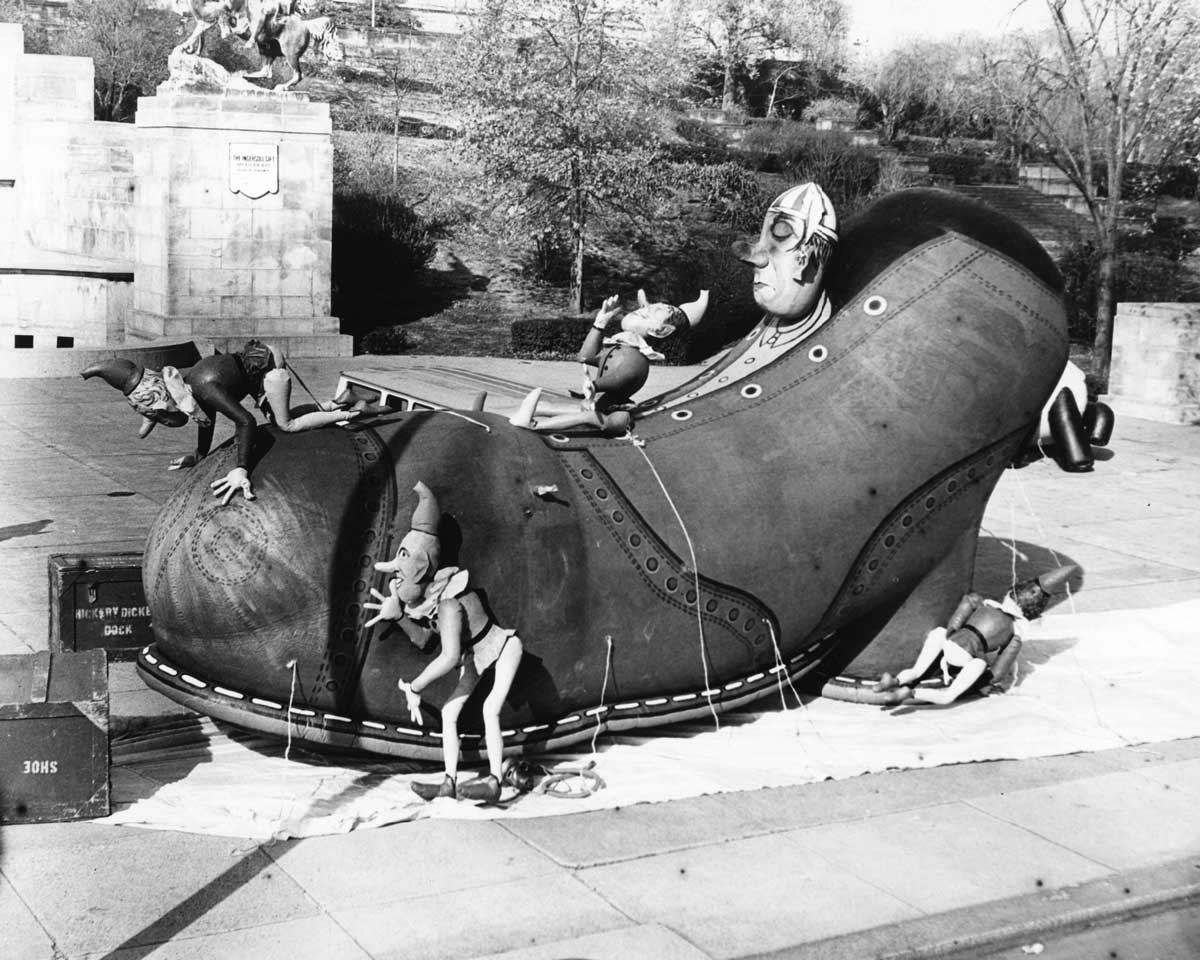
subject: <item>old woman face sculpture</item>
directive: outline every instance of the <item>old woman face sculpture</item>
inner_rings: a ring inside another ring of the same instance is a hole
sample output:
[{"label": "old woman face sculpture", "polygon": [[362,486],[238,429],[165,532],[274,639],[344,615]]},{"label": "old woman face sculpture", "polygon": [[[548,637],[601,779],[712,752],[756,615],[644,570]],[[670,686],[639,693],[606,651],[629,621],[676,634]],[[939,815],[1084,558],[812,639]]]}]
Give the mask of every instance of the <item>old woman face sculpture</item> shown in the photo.
[{"label": "old woman face sculpture", "polygon": [[806,316],[817,303],[822,288],[825,264],[838,237],[836,215],[828,196],[815,183],[806,183],[789,189],[774,200],[765,215],[760,236],[753,244],[743,241],[734,245],[735,256],[754,267],[753,294],[756,302],[769,316],[791,318]]}]

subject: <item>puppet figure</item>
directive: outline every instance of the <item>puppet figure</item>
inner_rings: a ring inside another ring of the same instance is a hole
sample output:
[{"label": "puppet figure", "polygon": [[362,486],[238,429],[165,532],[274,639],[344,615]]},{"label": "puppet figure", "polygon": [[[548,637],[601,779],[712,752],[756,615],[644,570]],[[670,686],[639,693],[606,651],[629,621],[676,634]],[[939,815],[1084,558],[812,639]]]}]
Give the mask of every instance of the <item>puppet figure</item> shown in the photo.
[{"label": "puppet figure", "polygon": [[160,423],[170,427],[180,427],[188,423],[189,415],[179,407],[160,371],[146,368],[127,359],[113,358],[90,366],[81,372],[84,379],[99,376],[112,387],[121,390],[130,406],[142,416],[142,423],[138,432],[139,439],[144,438]]},{"label": "puppet figure", "polygon": [[331,402],[316,405],[311,412],[291,409],[291,375],[283,355],[276,347],[251,339],[239,352],[215,354],[201,359],[185,375],[172,366],[165,366],[161,372],[145,369],[127,360],[113,359],[92,366],[82,372],[84,379],[100,375],[107,383],[123,391],[131,405],[144,416],[139,436],[145,437],[157,422],[178,428],[192,418],[198,425],[196,452],[173,460],[168,468],[173,470],[195,466],[210,451],[217,412],[234,422],[237,466],[211,488],[226,504],[239,489],[248,500],[254,499],[248,472],[256,423],[254,415],[241,404],[245,396],[252,396],[271,422],[285,432],[302,432],[357,417],[358,411],[343,411]]},{"label": "puppet figure", "polygon": [[702,319],[708,303],[708,290],[701,290],[697,300],[677,307],[666,303],[649,303],[644,290],[638,290],[638,309],[622,317],[620,332],[606,337],[608,324],[621,313],[618,297],[614,295],[604,301],[577,356],[584,368],[582,402],[578,408],[545,410],[551,416],[537,417],[541,390],[534,390],[525,398],[519,411],[509,420],[515,425],[545,431],[578,426],[598,427],[607,435],[618,435],[631,428],[632,419],[627,409],[633,394],[645,384],[649,374],[650,362],[664,359],[664,355],[654,349],[647,338],[664,339],[680,328],[694,326]]},{"label": "puppet figure", "polygon": [[[896,675],[884,674],[875,686],[877,692],[898,688],[913,699],[938,704],[949,704],[968,691],[999,692],[1007,688],[1008,678],[1022,645],[1024,627],[1043,613],[1053,592],[1067,582],[1077,569],[1073,564],[1056,568],[1035,578],[1017,583],[1000,602],[984,598],[975,592],[964,596],[945,627],[937,627],[930,631],[914,665]],[[943,681],[941,689],[927,689],[914,685],[924,677],[939,659]]]},{"label": "puppet figure", "polygon": [[[439,509],[434,493],[419,480],[414,487],[418,500],[407,535],[403,536],[393,561],[375,563],[376,570],[393,574],[388,595],[372,590],[378,602],[363,605],[379,612],[366,627],[385,619],[399,622],[414,644],[423,650],[435,635],[440,641],[440,651],[411,682],[398,680],[412,722],[422,726],[421,694],[431,683],[458,668],[458,682],[441,709],[445,777],[440,784],[413,784],[413,790],[424,800],[446,797],[494,802],[500,798],[503,748],[500,713],[523,655],[523,643],[513,630],[499,627],[480,592],[468,587],[468,571],[454,566],[439,568],[440,542],[438,533]],[[493,669],[493,685],[482,706],[489,774],[456,785],[460,746],[458,720],[465,703],[487,669]]]}]

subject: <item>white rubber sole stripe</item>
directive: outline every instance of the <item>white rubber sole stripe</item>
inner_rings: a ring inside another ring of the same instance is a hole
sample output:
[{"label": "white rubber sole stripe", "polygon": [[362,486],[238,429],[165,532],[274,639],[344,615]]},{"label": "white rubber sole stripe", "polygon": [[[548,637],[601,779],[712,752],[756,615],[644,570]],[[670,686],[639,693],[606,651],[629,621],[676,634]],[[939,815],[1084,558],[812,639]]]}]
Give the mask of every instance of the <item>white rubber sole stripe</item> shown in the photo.
[{"label": "white rubber sole stripe", "polygon": [[[610,705],[603,705],[547,723],[503,731],[502,735],[506,737],[519,733],[530,734],[580,723],[613,711],[630,711],[661,706],[668,703],[688,703],[702,697],[709,699],[756,684],[782,673],[787,674],[787,666],[779,664],[766,671],[752,674],[743,679],[731,681],[720,688],[705,689],[697,693],[687,693]],[[374,730],[388,730],[386,725],[375,721],[354,719],[332,714],[323,714],[321,719],[333,722],[352,724]],[[431,740],[442,740],[442,733],[407,727],[395,726],[396,732],[412,737]],[[179,672],[156,658],[146,647],[142,654],[144,660],[169,676],[180,677]],[[245,699],[245,695],[216,685],[211,688],[222,696],[240,700]],[[281,704],[258,698],[251,698],[250,703],[276,710],[284,710]],[[207,684],[185,673],[180,679],[197,689],[207,689]],[[289,712],[302,716],[315,717],[318,713],[303,708],[289,707]],[[788,661],[790,665],[802,661],[807,653],[819,647],[819,642]],[[480,734],[464,733],[459,736],[464,740],[479,740],[484,738]],[[857,685],[862,682],[839,675],[838,681]]]}]

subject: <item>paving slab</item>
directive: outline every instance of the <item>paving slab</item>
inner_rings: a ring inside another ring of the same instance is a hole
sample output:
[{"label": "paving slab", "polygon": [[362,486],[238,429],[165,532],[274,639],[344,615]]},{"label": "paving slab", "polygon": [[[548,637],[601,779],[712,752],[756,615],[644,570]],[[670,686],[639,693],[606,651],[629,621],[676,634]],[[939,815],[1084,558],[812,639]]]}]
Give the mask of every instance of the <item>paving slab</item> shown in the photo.
[{"label": "paving slab", "polygon": [[1138,868],[1200,852],[1200,822],[1195,795],[1149,780],[1139,772],[1119,772],[1060,785],[1009,792],[1003,796],[978,798],[968,801],[975,808],[1042,837],[1052,837],[1060,846],[1114,870]]},{"label": "paving slab", "polygon": [[643,924],[602,933],[489,955],[475,960],[563,960],[567,958],[586,958],[590,960],[710,960],[710,955],[700,950],[677,933],[658,924]]},{"label": "paving slab", "polygon": [[[326,915],[201,936],[181,936],[171,942],[156,945],[150,955],[155,960],[262,960],[369,960],[370,956],[338,924]],[[110,952],[83,955],[79,960],[142,960],[149,955],[144,945]]]},{"label": "paving slab", "polygon": [[54,956],[55,946],[52,939],[4,876],[0,874],[0,942],[5,960],[45,960]]},{"label": "paving slab", "polygon": [[954,802],[857,821],[826,826],[788,834],[798,846],[816,851],[848,871],[926,913],[936,913],[994,899],[1091,880],[1111,872],[1109,868],[1029,830],[984,815],[964,802]]},{"label": "paving slab", "polygon": [[[454,960],[584,936],[630,925],[628,918],[574,877],[560,873],[530,879],[488,883],[487,871],[475,869],[470,858],[443,865],[443,872],[470,875],[474,885],[438,895],[387,902],[368,907],[340,908],[329,913],[375,960]],[[409,849],[408,862],[416,864],[424,854],[418,845]]]},{"label": "paving slab", "polygon": [[504,828],[564,866],[581,867],[633,859],[770,832],[771,826],[746,815],[739,795],[721,794],[684,799],[670,803],[643,804],[583,814],[505,821]]},{"label": "paving slab", "polygon": [[[79,843],[46,843],[29,837],[30,827],[17,832],[5,827],[4,875],[47,933],[67,956],[169,941],[182,933],[203,934],[235,930],[318,914],[319,910],[302,889],[256,846],[227,838],[172,834],[167,841],[152,831],[100,828],[107,836],[91,833]],[[73,837],[86,833],[61,824],[58,837]]]},{"label": "paving slab", "polygon": [[785,833],[579,870],[580,879],[632,919],[645,923],[657,923],[684,934],[691,943],[714,957],[737,957],[917,916],[920,911],[893,894],[867,882]]},{"label": "paving slab", "polygon": [[1164,785],[1169,788],[1181,791],[1200,801],[1200,759],[1191,759],[1143,767],[1138,772],[1141,776]]},{"label": "paving slab", "polygon": [[971,797],[1001,794],[1013,789],[1063,783],[1111,771],[1112,766],[1086,753],[1015,761],[991,761],[887,772],[840,780],[739,793],[734,801],[742,819],[764,823],[774,832],[823,824],[861,820]]},{"label": "paving slab", "polygon": [[421,898],[495,884],[514,883],[555,873],[556,865],[493,821],[447,820],[423,820],[398,828],[356,832],[343,836],[320,837],[273,846],[270,852],[275,861],[325,909],[332,910]]}]

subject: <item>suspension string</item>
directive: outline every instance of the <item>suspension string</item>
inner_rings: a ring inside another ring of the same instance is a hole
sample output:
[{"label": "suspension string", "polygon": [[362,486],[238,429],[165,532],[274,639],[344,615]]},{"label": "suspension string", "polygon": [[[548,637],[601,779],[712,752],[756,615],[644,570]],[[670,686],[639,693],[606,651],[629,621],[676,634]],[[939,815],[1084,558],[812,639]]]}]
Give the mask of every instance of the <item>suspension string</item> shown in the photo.
[{"label": "suspension string", "polygon": [[461,412],[447,409],[439,409],[437,412],[457,417],[473,424],[483,429],[490,434],[491,427]]},{"label": "suspension string", "polygon": [[793,684],[791,676],[784,663],[772,621],[768,620],[766,622],[771,639],[776,667],[779,668],[776,676],[782,707],[785,711],[789,709],[787,703],[783,684],[785,679],[799,706],[804,707],[803,700]]},{"label": "suspension string", "polygon": [[710,681],[700,600],[701,590],[697,561],[693,542],[681,516],[662,479],[645,450],[645,442],[630,431],[626,437],[642,456],[655,478],[683,533],[688,548],[695,587],[695,609],[704,683],[704,694],[717,730],[721,729],[719,717],[712,700],[712,689]]},{"label": "suspension string", "polygon": [[293,659],[287,662],[286,666],[291,669],[291,686],[288,705],[288,713],[285,721],[286,725],[286,744],[284,757],[285,761],[290,760],[290,752],[292,744],[292,709],[294,702],[297,680],[297,660]]},{"label": "suspension string", "polygon": [[[599,706],[603,708],[609,678],[611,671],[611,666],[613,647],[612,635],[604,635],[607,646],[605,669]],[[591,739],[591,750],[595,757],[597,739],[602,727],[602,718],[604,711],[598,708],[596,716],[596,726]]]},{"label": "suspension string", "polygon": [[[1095,691],[1088,678],[1088,672],[1079,661],[1074,644],[1070,648],[1070,655],[1081,682],[1088,695],[1096,723],[1126,746],[1133,747],[1132,741],[1106,723],[1100,713]],[[1023,480],[1017,471],[1017,486],[1021,492],[1025,507],[1034,522],[1042,542],[1048,542],[1047,532],[1038,514],[1034,509],[1026,487]],[[1073,594],[1068,581],[1065,585],[1071,614],[1077,614]],[[1047,547],[1057,566],[1062,566],[1061,557],[1052,547]]]}]

